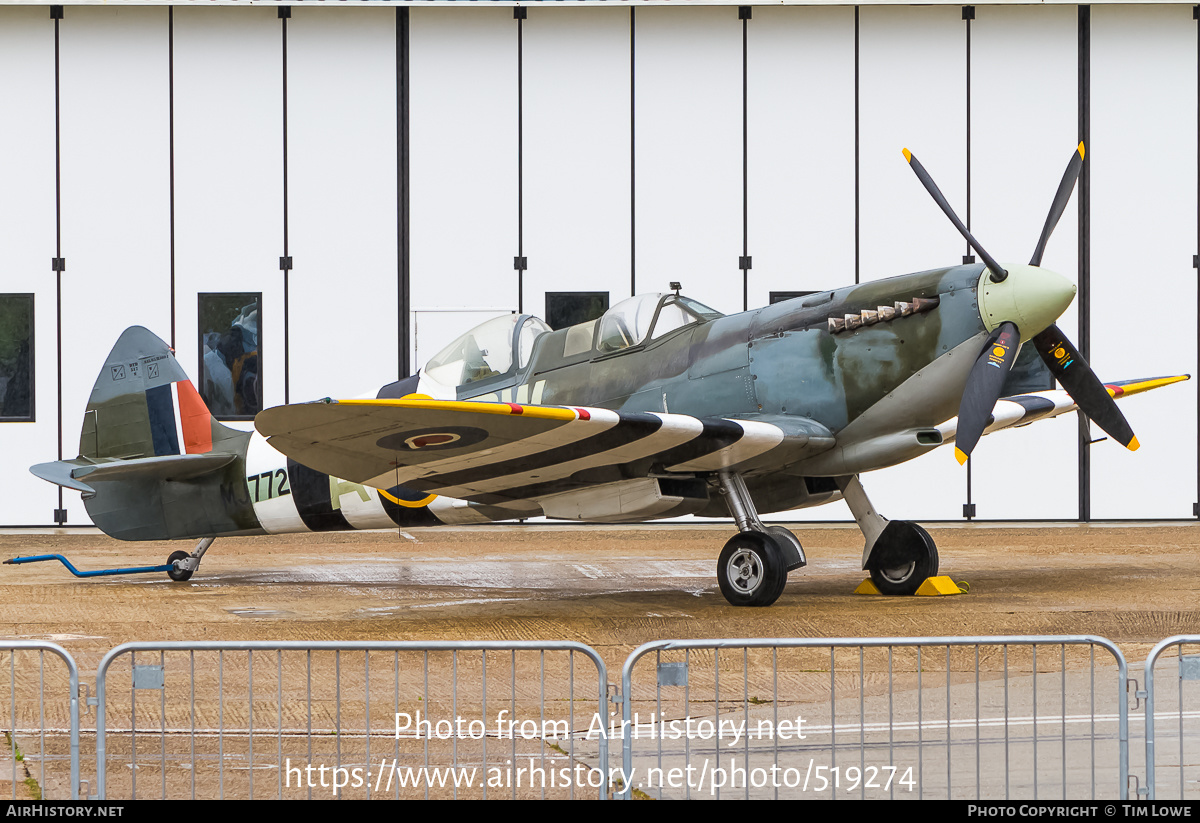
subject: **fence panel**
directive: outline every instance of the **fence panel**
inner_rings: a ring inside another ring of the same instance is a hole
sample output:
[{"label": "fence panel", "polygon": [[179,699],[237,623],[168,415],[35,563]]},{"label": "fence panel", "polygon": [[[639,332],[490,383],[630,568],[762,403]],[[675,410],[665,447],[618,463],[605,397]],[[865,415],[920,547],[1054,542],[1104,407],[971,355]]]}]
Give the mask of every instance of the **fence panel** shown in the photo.
[{"label": "fence panel", "polygon": [[1014,637],[696,640],[647,642],[628,657],[622,673],[623,723],[621,729],[622,771],[633,793],[662,798],[1061,799],[1127,797],[1128,743],[1125,658],[1111,642],[1095,636]]},{"label": "fence panel", "polygon": [[110,651],[97,673],[97,749],[98,797],[110,799],[175,798],[568,798],[608,796],[608,741],[587,731],[607,714],[607,676],[603,662],[593,650],[577,642],[225,642],[129,643]]},{"label": "fence panel", "polygon": [[8,704],[0,720],[3,737],[0,741],[0,796],[16,800],[49,800],[78,799],[79,781],[79,682],[77,665],[69,653],[55,643],[38,641],[0,640],[0,695]]},{"label": "fence panel", "polygon": [[1200,734],[1200,650],[1200,635],[1176,635],[1163,640],[1152,649],[1144,665],[1145,701],[1144,705],[1146,768],[1146,785],[1139,793],[1150,798],[1193,800],[1200,798]]}]

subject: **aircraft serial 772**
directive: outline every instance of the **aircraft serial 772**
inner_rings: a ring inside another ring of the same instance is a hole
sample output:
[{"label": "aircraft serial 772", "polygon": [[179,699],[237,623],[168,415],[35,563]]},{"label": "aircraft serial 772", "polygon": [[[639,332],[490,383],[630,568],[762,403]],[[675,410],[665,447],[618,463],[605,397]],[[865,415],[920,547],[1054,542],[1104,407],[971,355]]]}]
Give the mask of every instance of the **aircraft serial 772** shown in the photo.
[{"label": "aircraft serial 772", "polygon": [[[80,491],[91,519],[107,534],[125,540],[201,539],[193,552],[174,552],[163,569],[176,581],[190,578],[215,536],[486,522],[536,517],[623,524],[686,514],[734,518],[737,530],[718,555],[717,576],[722,594],[734,605],[767,606],[781,595],[789,572],[807,563],[794,533],[762,522],[759,515],[845,500],[865,538],[862,565],[883,594],[910,594],[940,566],[934,541],[920,525],[879,515],[865,493],[858,475],[908,461],[951,441],[963,463],[983,434],[1080,410],[1119,443],[1136,450],[1137,440],[1113,399],[1188,378],[1181,376],[1103,384],[1055,324],[1076,293],[1069,280],[1039,266],[1047,241],[1065,208],[1083,163],[1082,143],[1071,158],[1029,265],[1000,266],[971,235],[916,158],[904,155],[925,187],[983,261],[842,288],[727,317],[677,292],[636,296],[616,305],[596,320],[555,331],[531,315],[494,318],[457,339],[415,375],[382,388],[375,399],[327,400],[269,408],[256,415],[256,432],[241,432],[217,422],[165,344],[140,326],[126,330],[110,353],[88,403],[78,458],[31,467],[38,477]],[[1019,350],[1030,343],[1063,389],[1000,396]]]}]

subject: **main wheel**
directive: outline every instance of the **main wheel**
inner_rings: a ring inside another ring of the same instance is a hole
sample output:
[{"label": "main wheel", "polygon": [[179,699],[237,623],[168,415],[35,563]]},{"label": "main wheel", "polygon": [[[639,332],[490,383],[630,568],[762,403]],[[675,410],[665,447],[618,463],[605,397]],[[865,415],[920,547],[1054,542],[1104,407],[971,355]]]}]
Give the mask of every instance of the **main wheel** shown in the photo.
[{"label": "main wheel", "polygon": [[734,536],[725,545],[718,560],[717,577],[722,594],[730,604],[737,606],[768,606],[775,602],[781,594],[786,583],[787,573],[779,547],[771,536],[758,532],[745,532]]},{"label": "main wheel", "polygon": [[[168,571],[168,575],[173,581],[180,582],[188,580],[192,577],[193,572],[190,570],[175,568]],[[188,553],[184,551],[175,551],[167,559],[167,564],[172,564],[176,561],[190,557]]]},{"label": "main wheel", "polygon": [[935,543],[927,531],[918,525],[907,521],[891,521],[880,536],[872,553],[870,572],[872,580],[883,595],[912,595],[928,577],[937,576],[939,559]]}]

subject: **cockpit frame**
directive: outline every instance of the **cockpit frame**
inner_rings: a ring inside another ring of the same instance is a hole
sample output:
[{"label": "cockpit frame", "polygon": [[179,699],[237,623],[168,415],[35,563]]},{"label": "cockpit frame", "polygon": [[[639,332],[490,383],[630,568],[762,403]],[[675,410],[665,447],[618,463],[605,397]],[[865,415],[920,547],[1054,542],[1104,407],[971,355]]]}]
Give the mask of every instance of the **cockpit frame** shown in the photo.
[{"label": "cockpit frame", "polygon": [[[551,330],[541,319],[529,314],[503,315],[480,324],[458,338],[428,361],[423,371],[425,377],[464,398],[496,393],[525,381],[527,377],[584,362],[603,361],[642,350],[678,332],[722,316],[719,312],[686,297],[672,293],[644,293],[624,300],[612,307],[599,318],[559,330]],[[496,339],[504,320],[512,326],[505,343],[497,343]],[[507,346],[507,350],[494,352],[496,345]],[[610,334],[614,342],[605,344],[605,334]],[[503,361],[505,370],[499,371],[497,367]],[[673,311],[677,316],[665,319]],[[673,324],[664,329],[665,322]]]}]

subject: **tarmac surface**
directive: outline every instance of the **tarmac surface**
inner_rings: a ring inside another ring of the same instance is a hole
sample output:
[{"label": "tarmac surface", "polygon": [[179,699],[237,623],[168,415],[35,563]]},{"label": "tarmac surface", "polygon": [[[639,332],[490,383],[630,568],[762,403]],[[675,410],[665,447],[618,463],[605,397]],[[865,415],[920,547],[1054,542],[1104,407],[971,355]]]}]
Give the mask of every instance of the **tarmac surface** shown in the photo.
[{"label": "tarmac surface", "polygon": [[[577,640],[599,649],[612,667],[641,642],[659,638],[808,637],[1035,634],[1097,634],[1140,649],[1173,634],[1200,631],[1200,524],[1028,525],[930,527],[941,555],[941,573],[970,585],[969,595],[947,598],[882,598],[852,594],[865,575],[859,569],[862,537],[853,526],[792,526],[807,551],[808,567],[792,572],[780,601],[768,609],[733,608],[724,601],[715,582],[715,559],[732,528],[720,526],[503,526],[413,529],[407,532],[333,533],[216,540],[193,580],[176,584],[163,573],[78,580],[57,562],[0,566],[0,636],[61,642],[88,669],[114,644],[137,640],[194,639],[364,640],[371,639]],[[63,534],[0,534],[0,556],[9,557],[61,552],[80,570],[162,564],[171,551],[191,547],[178,542],[122,543],[98,534],[70,531]]]},{"label": "tarmac surface", "polygon": [[[610,682],[619,682],[621,665],[632,650],[648,640],[769,637],[820,638],[1094,634],[1116,642],[1132,665],[1165,636],[1200,632],[1199,524],[1167,524],[966,525],[930,526],[941,556],[941,573],[970,585],[968,593],[952,597],[885,598],[852,594],[865,575],[859,569],[862,537],[854,526],[793,525],[810,565],[793,573],[779,602],[767,609],[732,608],[722,599],[714,577],[715,559],[732,528],[728,525],[564,526],[529,525],[221,539],[215,542],[192,581],[172,583],[164,573],[78,580],[57,562],[0,567],[0,635],[8,639],[50,640],[66,648],[77,661],[84,681],[91,681],[103,654],[123,642],[180,640],[363,641],[397,640],[576,641],[594,648],[605,661]],[[80,570],[161,564],[180,543],[120,543],[95,532],[0,534],[0,557],[62,553]],[[110,779],[110,797],[157,793],[157,778],[140,762],[126,769],[136,786]],[[0,750],[0,798],[33,791]],[[510,671],[489,661],[500,679],[510,678],[513,706],[536,674],[514,660]],[[398,663],[366,662],[372,684],[395,676],[398,696],[409,673]],[[224,680],[218,681],[225,702],[213,705],[210,725],[239,723]],[[184,729],[189,721],[164,701],[161,712],[146,723]],[[241,796],[245,788],[213,770],[210,795]],[[215,770],[237,752],[237,742],[221,739],[211,754]],[[180,796],[168,783],[167,745],[161,745],[163,795]],[[852,671],[867,700],[883,700],[884,693]],[[571,748],[569,761],[594,760],[595,750]],[[62,780],[45,777],[47,796],[62,796]],[[866,670],[881,670],[894,661],[867,656]],[[303,700],[296,696],[294,727],[305,726]],[[346,718],[340,702],[316,723]],[[269,683],[273,675],[250,664],[256,684]],[[520,745],[545,757],[544,740]],[[266,768],[251,750],[249,773]],[[424,704],[433,714],[427,666]],[[46,743],[46,761],[54,762],[56,743]],[[471,701],[455,692],[457,713]],[[222,678],[236,667],[227,653]],[[748,663],[741,677],[763,675]],[[273,790],[277,766],[273,774],[259,776]],[[281,702],[291,700],[279,675]],[[313,700],[308,698],[308,724],[314,723]],[[263,715],[254,697],[248,713]],[[724,658],[718,668],[723,685],[727,676]],[[138,702],[137,713],[158,708]],[[42,763],[35,751],[25,765]],[[816,686],[831,680],[814,674]]]}]

